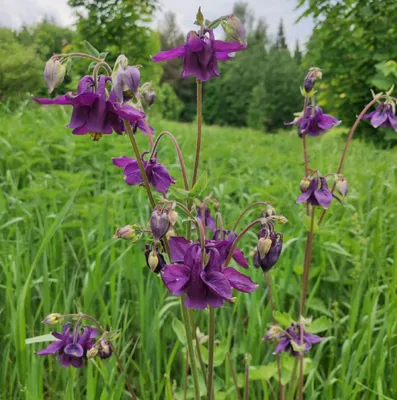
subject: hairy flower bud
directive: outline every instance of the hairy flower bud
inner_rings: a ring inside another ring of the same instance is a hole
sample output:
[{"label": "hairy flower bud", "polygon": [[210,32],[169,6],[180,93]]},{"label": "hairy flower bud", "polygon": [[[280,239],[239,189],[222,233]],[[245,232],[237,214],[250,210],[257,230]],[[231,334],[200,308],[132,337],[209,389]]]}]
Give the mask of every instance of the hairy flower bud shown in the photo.
[{"label": "hairy flower bud", "polygon": [[138,68],[130,66],[123,68],[119,66],[113,80],[114,90],[116,94],[119,101],[125,101],[131,98],[137,94],[140,80],[140,72]]},{"label": "hairy flower bud", "polygon": [[151,82],[146,82],[141,86],[140,91],[142,93],[143,99],[147,107],[151,107],[151,105],[155,102],[156,98],[156,94]]},{"label": "hairy flower bud", "polygon": [[159,205],[154,208],[150,220],[150,226],[153,236],[154,241],[158,242],[168,231],[170,227],[171,223],[169,217],[170,209],[166,207],[161,207],[163,206]]},{"label": "hairy flower bud", "polygon": [[119,228],[117,228],[113,238],[129,239],[133,239],[136,235],[136,233],[134,227],[131,225],[127,225],[127,226]]},{"label": "hairy flower bud", "polygon": [[304,89],[306,93],[307,94],[311,92],[314,88],[316,80],[318,79],[322,79],[322,74],[321,69],[320,69],[316,67],[311,67],[313,68],[310,68],[304,80]]},{"label": "hairy flower bud", "polygon": [[272,244],[272,240],[269,238],[263,238],[263,237],[258,240],[258,244],[257,246],[259,254],[261,259],[263,259],[268,252],[270,251]]},{"label": "hairy flower bud", "polygon": [[239,18],[234,15],[232,15],[226,19],[221,22],[222,27],[227,35],[231,38],[232,41],[237,42],[241,44],[246,44],[245,35],[245,30],[244,26],[240,20]]},{"label": "hairy flower bud", "polygon": [[94,358],[98,353],[98,347],[96,346],[92,347],[87,353],[87,359],[90,360]]},{"label": "hairy flower bud", "polygon": [[45,319],[41,322],[44,324],[54,325],[62,322],[64,318],[62,317],[64,316],[58,313],[52,313],[45,317]]},{"label": "hairy flower bud", "polygon": [[66,72],[66,68],[59,60],[56,56],[52,56],[46,63],[44,71],[44,78],[46,82],[48,89],[49,93],[52,93],[54,89],[60,85],[63,81],[65,77]]},{"label": "hairy flower bud", "polygon": [[300,182],[300,186],[299,186],[302,193],[304,192],[309,188],[310,184],[310,179],[306,178],[303,178]]},{"label": "hairy flower bud", "polygon": [[339,193],[345,198],[348,192],[348,184],[347,180],[343,177],[338,177],[336,183],[336,187]]}]

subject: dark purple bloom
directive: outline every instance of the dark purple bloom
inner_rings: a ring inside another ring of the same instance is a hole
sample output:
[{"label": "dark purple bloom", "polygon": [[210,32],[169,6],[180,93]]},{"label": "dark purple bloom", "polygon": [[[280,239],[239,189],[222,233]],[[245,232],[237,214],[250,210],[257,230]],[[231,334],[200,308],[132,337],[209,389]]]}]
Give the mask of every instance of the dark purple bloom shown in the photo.
[{"label": "dark purple bloom", "polygon": [[[144,156],[149,153],[143,152],[141,157],[149,183],[153,185],[154,189],[159,192],[165,194],[168,190],[171,184],[177,182],[169,174],[165,166],[157,162],[157,155],[148,161],[144,160]],[[124,156],[116,158],[112,158],[113,164],[120,168],[124,169],[125,180],[128,185],[139,185],[144,183],[139,169],[138,160]]]},{"label": "dark purple bloom", "polygon": [[153,61],[158,62],[166,61],[181,57],[183,60],[183,69],[180,77],[196,76],[196,78],[202,81],[206,81],[215,76],[219,78],[218,64],[218,60],[227,60],[233,58],[228,54],[247,48],[243,44],[232,42],[224,42],[219,40],[215,40],[214,34],[211,29],[206,29],[203,35],[199,36],[196,31],[190,31],[187,36],[186,42],[184,46],[180,46],[167,51],[162,51],[152,58]]},{"label": "dark purple bloom", "polygon": [[363,116],[363,120],[364,119],[370,118],[370,123],[374,128],[383,127],[392,127],[397,133],[397,119],[394,112],[392,105],[387,103],[382,103],[375,109],[377,110]]},{"label": "dark purple bloom", "polygon": [[342,122],[329,115],[323,113],[323,111],[320,107],[316,106],[313,111],[313,106],[308,106],[305,111],[303,115],[299,118],[291,122],[284,124],[287,125],[298,124],[298,133],[300,137],[304,134],[307,134],[311,136],[318,136],[324,133],[328,130],[335,126],[339,125]]},{"label": "dark purple bloom", "polygon": [[65,367],[74,366],[72,367],[79,368],[83,366],[83,360],[86,359],[87,353],[95,344],[94,339],[99,335],[95,328],[88,326],[83,328],[80,333],[76,336],[76,340],[74,342],[74,335],[69,331],[72,324],[69,322],[64,325],[63,333],[53,332],[52,334],[57,340],[53,342],[44,349],[35,354],[42,356],[53,354],[58,354],[58,359],[61,365]]},{"label": "dark purple bloom", "polygon": [[[298,347],[301,346],[301,341],[303,346],[302,350],[304,354],[308,353],[312,347],[313,344],[323,341],[323,338],[316,335],[311,334],[305,331],[301,324],[297,324],[293,323],[290,327],[286,329],[284,333],[281,333],[279,337],[278,336],[279,341],[274,354],[278,354],[283,351],[291,354],[292,356],[297,357],[299,356],[299,351],[297,351]],[[273,338],[272,335],[265,335],[264,340],[270,340]],[[301,335],[301,331],[303,336],[303,340],[302,342]],[[303,332],[300,330],[303,329]]]},{"label": "dark purple bloom", "polygon": [[265,229],[261,229],[261,230],[258,236],[259,240],[264,239],[269,240],[269,247],[265,253],[265,255],[258,247],[255,251],[253,259],[254,265],[257,268],[261,267],[263,271],[268,272],[277,262],[281,253],[283,240],[283,237],[281,233],[276,233],[272,231],[270,233]]},{"label": "dark purple bloom", "polygon": [[139,86],[140,80],[140,72],[138,68],[130,66],[124,68],[120,65],[118,68],[113,80],[114,90],[117,96],[118,100],[122,103],[132,98],[132,96],[137,94]]},{"label": "dark purple bloom", "polygon": [[201,222],[204,227],[210,229],[213,233],[216,229],[216,223],[215,219],[211,216],[210,210],[207,205],[204,202],[201,207],[197,207],[197,217]]},{"label": "dark purple bloom", "polygon": [[[210,244],[206,247],[205,264],[203,261],[203,256],[201,246],[196,242],[192,243],[183,238],[172,237],[170,241],[171,257],[173,264],[166,265],[161,274],[164,284],[173,295],[179,296],[186,294],[185,304],[187,308],[203,309],[208,305],[215,308],[222,306],[226,300],[232,303],[232,287],[242,292],[248,293],[257,289],[257,285],[249,278],[230,267],[222,268],[222,258],[219,248],[228,245],[227,241],[218,242],[219,246]],[[183,264],[176,264],[183,256]]]},{"label": "dark purple bloom", "polygon": [[117,100],[116,92],[112,91],[107,99],[106,84],[112,78],[101,75],[98,81],[98,87],[96,90],[93,78],[90,76],[85,76],[80,80],[76,94],[69,93],[54,99],[34,98],[35,101],[41,104],[71,105],[73,109],[71,120],[68,127],[72,129],[74,134],[82,135],[88,133],[93,134],[93,137],[99,137],[103,134],[111,134],[113,130],[118,134],[122,134],[125,130],[123,118],[127,120],[132,124],[138,124],[145,116],[145,114],[129,105],[121,105]]},{"label": "dark purple bloom", "polygon": [[325,209],[327,209],[331,203],[333,197],[336,198],[328,188],[327,180],[323,177],[318,178],[313,178],[310,182],[310,184],[306,191],[301,194],[296,201],[296,203],[301,203],[306,201],[313,206],[321,206]]}]

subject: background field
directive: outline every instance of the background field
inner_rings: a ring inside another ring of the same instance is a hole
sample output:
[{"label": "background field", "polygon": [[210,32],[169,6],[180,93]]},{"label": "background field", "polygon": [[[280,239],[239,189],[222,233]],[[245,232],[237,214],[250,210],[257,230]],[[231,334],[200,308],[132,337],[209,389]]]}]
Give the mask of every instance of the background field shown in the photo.
[{"label": "background field", "polygon": [[[179,399],[184,373],[184,352],[172,328],[173,317],[180,318],[179,301],[167,293],[158,277],[146,267],[142,251],[144,239],[131,248],[126,242],[111,239],[116,227],[131,223],[147,224],[149,212],[144,190],[127,186],[122,180],[122,171],[111,164],[111,157],[132,154],[128,138],[111,134],[94,143],[86,136],[73,136],[66,128],[70,109],[43,109],[30,102],[16,112],[2,111],[0,130],[0,319],[0,399],[120,399],[129,397],[123,390],[123,376],[117,372],[114,359],[89,364],[87,370],[62,369],[55,360],[33,355],[43,344],[25,346],[24,338],[46,333],[51,329],[39,323],[50,312],[84,312],[94,315],[105,325],[121,332],[117,345],[129,367],[128,372],[143,399],[170,399],[173,391]],[[333,204],[324,224],[316,234],[307,314],[314,317],[326,314],[332,321],[332,328],[324,335],[328,338],[312,352],[313,363],[307,370],[307,399],[397,399],[396,337],[397,285],[397,187],[396,150],[381,150],[360,142],[353,142],[344,172],[350,184],[350,192],[344,205]],[[279,228],[286,234],[283,255],[271,274],[277,306],[296,315],[303,254],[305,227],[301,224],[303,207],[295,204],[303,169],[300,140],[293,131],[270,135],[247,129],[235,129],[205,126],[201,170],[209,170],[210,182],[208,188],[220,202],[226,225],[230,228],[241,210],[253,201],[268,200],[291,222]],[[244,370],[244,353],[251,352],[253,367],[273,362],[273,346],[260,341],[271,320],[268,298],[262,275],[251,266],[248,273],[261,287],[251,295],[239,294],[236,305],[227,305],[217,312],[217,338],[219,342],[219,358],[228,348],[239,374]],[[311,163],[323,173],[333,172],[343,145],[342,129],[310,142]],[[170,130],[180,142],[189,169],[193,163],[195,129],[193,125],[157,120],[151,121],[158,131]],[[228,366],[215,368],[219,398],[235,399],[235,394]],[[181,175],[171,144],[163,140],[158,159],[166,165],[181,185]],[[256,375],[253,368],[250,399],[270,398],[269,386]],[[256,242],[253,233],[243,241],[243,249],[248,255]],[[202,331],[206,331],[206,311],[196,315]],[[142,151],[147,143],[142,134],[138,137]]]}]

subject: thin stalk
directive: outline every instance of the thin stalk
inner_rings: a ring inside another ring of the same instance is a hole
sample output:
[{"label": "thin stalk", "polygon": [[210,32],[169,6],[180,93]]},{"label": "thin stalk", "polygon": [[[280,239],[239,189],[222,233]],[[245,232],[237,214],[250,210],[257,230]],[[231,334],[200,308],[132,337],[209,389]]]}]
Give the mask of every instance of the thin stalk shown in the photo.
[{"label": "thin stalk", "polygon": [[195,400],[200,400],[200,391],[198,374],[196,362],[196,358],[194,352],[192,340],[192,334],[191,327],[187,310],[183,302],[185,296],[181,296],[181,307],[183,318],[187,339],[187,343],[190,360],[191,367],[194,386]]},{"label": "thin stalk", "polygon": [[[271,281],[270,277],[268,273],[264,271],[264,276],[265,274],[269,298],[270,303],[272,312],[272,321],[273,325],[274,325],[278,324],[274,317],[275,307],[273,298],[272,294]],[[280,391],[280,400],[284,400],[285,396],[284,386],[283,385],[281,381],[281,362],[280,355],[276,353],[276,358],[278,374],[278,378]],[[274,340],[275,344],[275,348],[276,348],[278,344],[278,340],[276,339]]]},{"label": "thin stalk", "polygon": [[245,379],[244,396],[244,400],[248,400],[249,398],[249,378],[251,355],[247,353],[245,356]]},{"label": "thin stalk", "polygon": [[56,54],[57,57],[73,57],[86,58],[91,60],[96,61],[99,63],[103,62],[104,64],[104,66],[109,74],[110,75],[112,74],[112,70],[108,63],[106,62],[102,59],[85,53],[75,52],[73,53],[64,53]]},{"label": "thin stalk", "polygon": [[240,391],[238,384],[236,372],[233,365],[232,360],[229,353],[227,353],[228,360],[229,362],[229,366],[231,371],[232,377],[234,384],[238,400],[242,400],[241,394]]},{"label": "thin stalk", "polygon": [[207,391],[207,400],[213,400],[214,374],[214,354],[215,332],[215,310],[212,306],[209,309],[209,335],[208,358],[208,368]]},{"label": "thin stalk", "polygon": [[186,350],[185,367],[185,371],[184,388],[184,400],[188,399],[187,398],[188,380],[189,361],[189,352],[187,348]]},{"label": "thin stalk", "polygon": [[269,203],[265,201],[266,202],[257,202],[253,203],[244,209],[239,216],[234,225],[232,229],[234,231],[235,231],[239,223],[245,214],[251,209],[257,206],[265,205],[268,206],[269,204]]},{"label": "thin stalk", "polygon": [[[385,98],[385,95],[381,95],[374,97],[372,101],[367,104],[358,116],[355,121],[349,132],[344,148],[342,154],[337,171],[337,175],[341,173],[347,152],[349,145],[358,126],[364,115],[376,102],[382,98]],[[320,217],[318,224],[319,225],[321,224],[325,215],[328,210],[324,209]],[[334,181],[331,191],[333,193],[337,184]]]},{"label": "thin stalk", "polygon": [[192,183],[192,187],[193,187],[197,179],[199,163],[201,147],[202,131],[202,82],[197,79],[197,134],[196,151],[195,158],[193,174]]},{"label": "thin stalk", "polygon": [[198,357],[202,374],[203,377],[206,385],[207,385],[207,376],[203,359],[200,347],[200,344],[197,335],[197,328],[195,324],[193,311],[194,310],[190,309],[188,311],[190,323],[191,324],[192,334],[193,339],[195,342],[196,346],[196,350]]},{"label": "thin stalk", "polygon": [[149,183],[143,163],[141,159],[139,148],[135,139],[135,137],[132,131],[132,129],[128,120],[124,120],[124,124],[126,128],[129,137],[137,160],[141,175],[149,200],[153,208],[154,208],[156,204],[151,191]]},{"label": "thin stalk", "polygon": [[189,186],[188,181],[185,164],[183,158],[182,152],[180,148],[176,138],[169,132],[167,131],[162,131],[158,136],[155,142],[152,147],[152,151],[150,156],[151,158],[154,154],[157,148],[162,137],[167,136],[170,138],[173,143],[178,156],[179,162],[180,165],[183,178],[185,190],[189,191]]}]

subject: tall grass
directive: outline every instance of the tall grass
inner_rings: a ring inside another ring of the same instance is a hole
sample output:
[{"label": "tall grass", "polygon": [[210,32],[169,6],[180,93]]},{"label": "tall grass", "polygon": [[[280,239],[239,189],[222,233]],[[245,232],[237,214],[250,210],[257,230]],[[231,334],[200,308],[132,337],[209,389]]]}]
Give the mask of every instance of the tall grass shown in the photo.
[{"label": "tall grass", "polygon": [[[111,164],[111,157],[133,154],[127,137],[113,135],[104,137],[98,142],[92,142],[88,136],[74,136],[65,128],[70,110],[43,108],[31,104],[16,114],[2,114],[0,128],[0,342],[3,356],[0,360],[0,399],[128,399],[123,377],[118,371],[114,360],[91,362],[83,370],[63,369],[56,360],[33,355],[46,344],[25,345],[25,338],[50,332],[40,321],[51,312],[84,312],[94,315],[107,327],[121,330],[117,344],[132,381],[142,399],[181,399],[186,359],[184,345],[175,338],[180,312],[178,299],[169,295],[158,277],[147,268],[142,251],[144,240],[133,246],[112,239],[115,228],[131,223],[146,225],[150,211],[143,188],[128,187],[123,181],[122,171]],[[324,223],[315,235],[307,315],[315,317],[326,315],[332,320],[332,328],[324,335],[328,338],[311,353],[312,362],[306,369],[306,399],[397,399],[397,291],[397,157],[396,150],[383,151],[356,141],[350,150],[344,172],[350,184],[350,192],[344,205],[333,204]],[[226,225],[231,227],[242,209],[253,201],[268,200],[291,222],[284,226],[285,244],[282,256],[271,274],[277,309],[290,310],[297,318],[305,227],[301,225],[303,208],[295,203],[303,170],[300,141],[295,134],[286,132],[271,136],[248,129],[205,127],[201,171],[210,171],[209,189],[220,202]],[[225,352],[229,351],[242,385],[245,353],[252,353],[250,399],[270,399],[275,376],[271,367],[258,368],[274,361],[272,345],[264,344],[260,340],[272,319],[265,285],[261,272],[250,268],[249,274],[261,287],[251,295],[238,294],[237,304],[224,306],[217,314],[217,345],[215,375],[216,399],[236,399],[236,393]],[[343,143],[338,130],[310,143],[313,164],[324,174],[335,171]],[[184,152],[187,165],[193,165],[195,130],[193,125],[151,120],[157,131],[167,129],[176,136]],[[166,165],[181,185],[182,179],[173,147],[164,140],[159,151],[159,161]],[[256,241],[254,233],[243,241],[243,249],[248,255]],[[202,331],[207,334],[206,311],[196,315]],[[142,150],[146,145],[146,138],[141,134],[138,138]],[[291,367],[285,357],[286,370]]]}]

